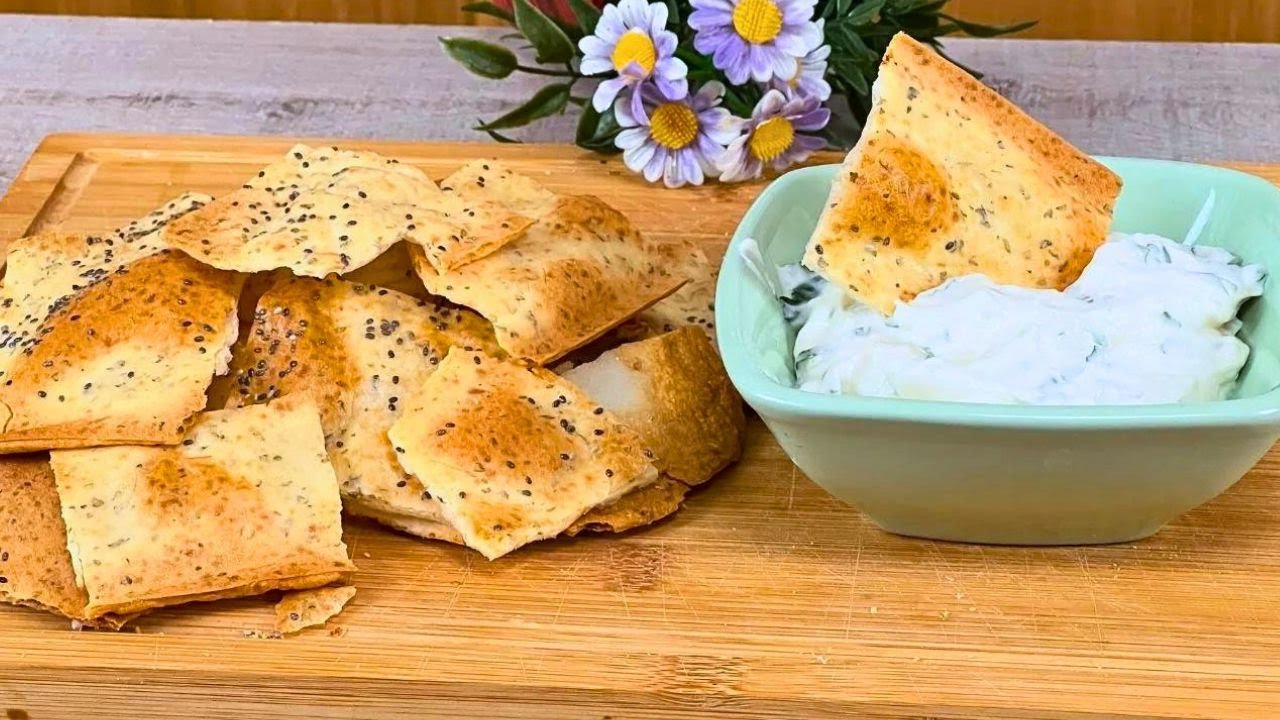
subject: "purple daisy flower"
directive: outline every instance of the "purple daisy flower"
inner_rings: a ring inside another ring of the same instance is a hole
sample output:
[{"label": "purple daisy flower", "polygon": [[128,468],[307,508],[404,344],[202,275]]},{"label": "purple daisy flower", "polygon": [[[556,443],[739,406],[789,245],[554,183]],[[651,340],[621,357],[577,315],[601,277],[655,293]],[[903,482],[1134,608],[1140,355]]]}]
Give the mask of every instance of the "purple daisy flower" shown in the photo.
[{"label": "purple daisy flower", "polygon": [[579,70],[585,75],[597,75],[614,71],[618,76],[602,81],[594,93],[592,104],[597,112],[605,112],[624,89],[650,79],[670,98],[683,98],[688,94],[687,67],[684,62],[674,57],[678,41],[676,34],[666,30],[669,9],[664,2],[648,2],[644,0],[622,0],[615,5],[606,5],[593,34],[583,37],[578,43],[583,55]]},{"label": "purple daisy flower", "polygon": [[696,32],[693,45],[702,54],[712,56],[714,65],[725,72],[730,82],[736,85],[746,83],[749,77],[761,83],[776,78],[790,78],[796,71],[796,60],[822,43],[822,30],[812,20],[816,0],[690,0],[694,10],[687,22]]},{"label": "purple daisy flower", "polygon": [[722,182],[736,182],[760,177],[766,165],[775,170],[780,170],[808,158],[812,153],[825,147],[827,143],[823,138],[808,134],[822,130],[830,120],[831,113],[816,96],[785,92],[778,89],[772,89],[767,92],[754,109],[741,134],[729,144],[717,160]]},{"label": "purple daisy flower", "polygon": [[776,87],[789,89],[804,95],[813,96],[824,102],[831,97],[832,89],[825,77],[828,67],[828,59],[831,53],[831,46],[822,43],[824,20],[819,19],[815,24],[819,30],[817,44],[804,55],[796,60],[793,74],[788,77],[778,77],[774,81]]},{"label": "purple daisy flower", "polygon": [[687,184],[700,185],[706,175],[715,175],[715,158],[723,152],[726,144],[738,136],[741,121],[719,106],[725,89],[718,81],[706,82],[694,95],[683,98],[671,98],[654,85],[647,83],[640,85],[634,92],[639,98],[638,103],[620,99],[615,103],[615,115],[622,129],[614,143],[624,151],[624,161],[628,168],[644,175],[647,181],[655,182],[661,177],[666,187],[679,187]]}]

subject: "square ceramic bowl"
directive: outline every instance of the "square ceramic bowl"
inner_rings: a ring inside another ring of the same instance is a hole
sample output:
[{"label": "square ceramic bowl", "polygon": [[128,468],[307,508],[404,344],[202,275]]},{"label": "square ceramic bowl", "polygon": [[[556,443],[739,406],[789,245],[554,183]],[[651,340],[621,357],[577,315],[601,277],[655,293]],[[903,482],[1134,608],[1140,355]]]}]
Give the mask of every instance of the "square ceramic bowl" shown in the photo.
[{"label": "square ceramic bowl", "polygon": [[1223,247],[1271,272],[1264,296],[1246,304],[1240,336],[1253,348],[1235,395],[1227,400],[1191,404],[1045,407],[941,402],[814,394],[795,389],[791,348],[795,336],[783,319],[781,304],[746,265],[739,252],[746,238],[755,238],[766,261],[773,265],[797,262],[824,204],[837,166],[812,167],[788,173],[767,187],[743,219],[726,254],[717,287],[716,317],[720,346],[729,375],[748,403],[758,412],[795,464],[827,491],[867,513],[879,526],[894,533],[957,541],[1005,544],[1086,544],[1129,541],[1151,535],[1176,516],[1216,496],[1244,476],[1280,435],[1280,190],[1255,176],[1207,166],[1140,159],[1102,158],[1125,181],[1112,229],[1183,237],[1212,191],[1216,203],[1199,242]]}]

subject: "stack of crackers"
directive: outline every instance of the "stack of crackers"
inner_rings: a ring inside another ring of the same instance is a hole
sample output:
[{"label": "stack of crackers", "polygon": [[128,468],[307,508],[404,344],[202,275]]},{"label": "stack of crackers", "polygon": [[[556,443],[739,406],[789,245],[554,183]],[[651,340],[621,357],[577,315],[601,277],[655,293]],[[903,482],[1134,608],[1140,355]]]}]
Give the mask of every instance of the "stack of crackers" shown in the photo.
[{"label": "stack of crackers", "polygon": [[707,481],[740,456],[744,412],[714,349],[711,307],[715,272],[696,246],[650,243],[624,216],[595,197],[558,195],[490,160],[469,163],[438,184],[414,167],[370,153],[299,146],[221,198],[189,194],[114,232],[98,235],[43,234],[11,242],[0,299],[0,600],[58,613],[86,626],[117,628],[149,609],[288,589],[277,610],[279,631],[293,631],[336,614],[356,591],[345,584],[356,569],[342,540],[342,514],[366,517],[403,533],[471,547],[492,560],[534,541],[587,532],[622,532],[676,512],[690,489]]}]

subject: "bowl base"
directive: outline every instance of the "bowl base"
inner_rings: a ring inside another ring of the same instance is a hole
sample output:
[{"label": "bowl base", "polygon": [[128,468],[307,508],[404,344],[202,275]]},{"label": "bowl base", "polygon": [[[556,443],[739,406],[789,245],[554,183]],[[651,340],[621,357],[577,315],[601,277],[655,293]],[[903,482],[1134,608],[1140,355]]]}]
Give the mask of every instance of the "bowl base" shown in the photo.
[{"label": "bowl base", "polygon": [[1164,527],[1166,521],[1148,522],[1104,527],[1016,528],[984,526],[970,527],[941,527],[933,520],[919,524],[903,519],[891,521],[871,516],[872,521],[887,532],[902,536],[958,543],[989,545],[1022,546],[1071,546],[1113,544],[1133,542],[1153,536]]}]

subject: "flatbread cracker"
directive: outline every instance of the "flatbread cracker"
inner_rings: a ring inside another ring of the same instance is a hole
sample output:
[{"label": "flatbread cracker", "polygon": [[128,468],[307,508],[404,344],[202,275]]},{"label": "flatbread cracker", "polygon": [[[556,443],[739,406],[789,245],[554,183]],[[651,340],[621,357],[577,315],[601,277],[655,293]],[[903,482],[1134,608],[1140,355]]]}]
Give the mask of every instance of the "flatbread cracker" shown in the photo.
[{"label": "flatbread cracker", "polygon": [[634,490],[611,504],[593,509],[574,522],[564,533],[570,537],[583,533],[620,533],[652,524],[673,514],[679,510],[689,490],[689,486],[664,474],[657,482]]},{"label": "flatbread cracker", "polygon": [[296,633],[306,628],[324,625],[327,621],[339,614],[356,594],[357,590],[354,586],[340,586],[286,593],[275,606],[275,631],[284,634]]},{"label": "flatbread cracker", "polygon": [[499,236],[492,233],[487,237],[475,233],[449,236],[436,244],[420,243],[422,257],[441,274],[491,254],[519,237],[535,219],[542,216],[554,206],[557,196],[526,176],[518,175],[495,160],[477,160],[464,165],[441,182],[441,191],[459,207],[466,208],[477,206],[491,208],[504,208],[512,214],[506,222],[515,223],[519,232]]},{"label": "flatbread cracker", "polygon": [[181,196],[146,215],[104,235],[90,235],[63,233],[45,233],[14,240],[8,245],[4,271],[4,283],[0,291],[0,367],[33,343],[41,324],[52,311],[96,281],[136,261],[165,249],[155,231],[175,218],[199,208],[213,200],[207,195],[189,193]]},{"label": "flatbread cracker", "polygon": [[462,545],[464,541],[459,533],[441,517],[437,520],[413,515],[390,512],[383,509],[384,505],[363,502],[358,496],[346,495],[343,499],[344,512],[353,517],[365,518],[412,536],[425,539],[436,540]]},{"label": "flatbread cracker", "polygon": [[364,266],[401,239],[425,246],[499,247],[519,236],[531,221],[495,204],[467,203],[442,191],[420,170],[377,154],[297,145],[279,161],[263,169],[239,189],[166,227],[164,241],[215,267],[248,273],[287,267],[297,275],[315,277],[348,272]]},{"label": "flatbread cracker", "polygon": [[232,366],[235,387],[227,404],[230,408],[277,399],[307,399],[321,409],[326,442],[348,511],[377,519],[402,518],[394,526],[406,530],[429,528],[432,535],[445,522],[438,503],[415,477],[402,469],[385,434],[403,410],[407,397],[427,379],[452,346],[499,353],[490,324],[471,311],[417,299],[393,291],[334,279],[284,278],[260,297],[252,330],[234,354]]},{"label": "flatbread cracker", "polygon": [[172,444],[182,439],[185,422],[205,405],[205,391],[214,375],[225,372],[229,349],[236,336],[236,304],[243,278],[205,266],[178,252],[161,249],[153,231],[170,213],[189,209],[201,200],[187,197],[108,236],[46,235],[16,240],[9,257],[0,312],[0,453],[121,444]]},{"label": "flatbread cracker", "polygon": [[646,444],[657,456],[667,474],[692,486],[705,482],[741,455],[745,433],[745,418],[741,399],[730,382],[719,357],[704,332],[690,325],[658,337],[623,345],[564,373],[564,377],[640,434]]},{"label": "flatbread cracker", "polygon": [[532,218],[539,218],[553,209],[560,197],[530,177],[516,173],[499,161],[491,159],[473,160],[452,173],[440,183],[441,190],[447,193],[454,193],[464,198],[499,203],[520,214]]},{"label": "flatbread cracker", "polygon": [[414,269],[409,254],[408,243],[402,241],[395,244],[368,264],[352,272],[341,275],[341,279],[354,283],[365,285],[373,285],[402,293],[419,299],[434,299],[427,291]]},{"label": "flatbread cracker", "polygon": [[560,534],[587,511],[657,479],[657,472],[638,436],[568,382],[544,370],[454,348],[413,397],[412,403],[388,433],[404,467],[418,477],[442,505],[444,514],[468,545],[493,560],[523,545]]},{"label": "flatbread cracker", "polygon": [[88,596],[77,585],[67,545],[67,538],[53,473],[44,454],[0,458],[0,601],[34,608],[60,615],[81,624],[118,629],[129,619],[112,616],[91,620],[84,614]]},{"label": "flatbread cracker", "polygon": [[421,253],[410,248],[415,268],[429,291],[475,310],[493,322],[499,343],[508,354],[544,365],[585,344],[677,290],[686,280],[665,265],[626,218],[598,199],[587,196],[562,197],[520,239],[483,258],[440,275]]},{"label": "flatbread cracker", "polygon": [[981,272],[996,282],[1031,287],[1062,289],[1075,281],[1107,234],[1121,181],[1114,173],[1084,154],[967,73],[901,32],[890,44],[873,91],[874,104],[862,136],[838,172],[824,212],[806,248],[803,264],[844,288],[857,299],[885,313],[953,276]]},{"label": "flatbread cracker", "polygon": [[274,589],[303,589],[329,584],[355,569],[343,544],[337,481],[324,449],[318,411],[308,404],[276,403],[201,414],[180,446],[164,448],[133,446],[56,451],[51,456],[77,582],[88,592],[87,617],[133,612],[169,605],[258,594]]},{"label": "flatbread cracker", "polygon": [[653,245],[653,251],[670,267],[687,279],[687,283],[670,295],[621,325],[615,330],[614,335],[624,341],[634,341],[657,336],[687,325],[698,327],[706,333],[714,345],[716,341],[714,314],[715,289],[718,277],[718,267],[712,264],[697,245],[687,240]]}]

